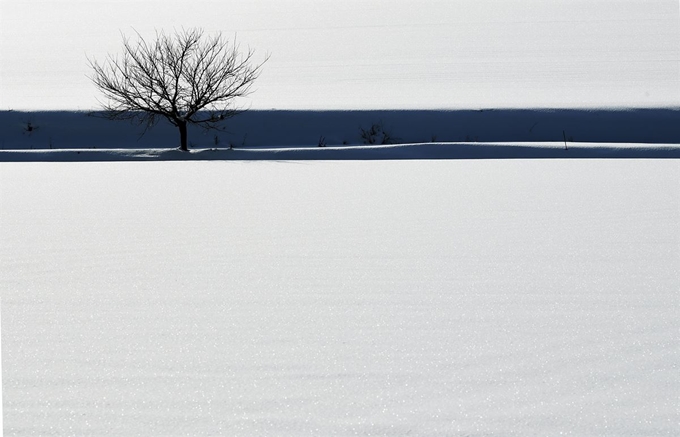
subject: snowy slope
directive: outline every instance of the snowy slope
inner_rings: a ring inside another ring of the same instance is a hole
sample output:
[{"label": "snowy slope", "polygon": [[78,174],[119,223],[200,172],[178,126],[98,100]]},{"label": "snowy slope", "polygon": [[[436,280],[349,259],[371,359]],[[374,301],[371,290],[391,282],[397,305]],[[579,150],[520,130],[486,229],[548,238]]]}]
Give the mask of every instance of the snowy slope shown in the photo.
[{"label": "snowy slope", "polygon": [[103,2],[21,0],[1,2],[0,51],[0,109],[30,110],[43,109],[95,109],[98,94],[88,79],[87,56],[98,59],[121,50],[120,31],[130,35],[133,28],[150,38],[155,30],[197,26],[236,36],[242,45],[256,49],[261,60],[267,52],[272,55],[256,85],[256,91],[244,104],[260,109],[385,109],[571,107],[642,107],[679,106],[680,102],[680,7],[677,0],[344,0],[310,0],[288,1],[274,0],[194,1],[190,4],[175,0],[160,3],[154,0]]},{"label": "snowy slope", "polygon": [[54,163],[0,163],[0,291],[2,295],[3,394],[5,435],[285,436],[467,436],[476,435],[673,436],[678,434],[678,385],[677,298],[679,278],[680,167],[677,160],[449,160],[445,161]]}]

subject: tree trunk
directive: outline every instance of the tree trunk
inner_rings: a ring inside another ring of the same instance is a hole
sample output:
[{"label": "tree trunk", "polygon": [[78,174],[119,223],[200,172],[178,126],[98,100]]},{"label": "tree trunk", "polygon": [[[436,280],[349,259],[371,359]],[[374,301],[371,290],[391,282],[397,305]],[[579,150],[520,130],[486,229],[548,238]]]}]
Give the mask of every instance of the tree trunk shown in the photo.
[{"label": "tree trunk", "polygon": [[180,150],[184,151],[188,151],[187,144],[187,122],[185,121],[181,121],[177,123],[180,133]]}]

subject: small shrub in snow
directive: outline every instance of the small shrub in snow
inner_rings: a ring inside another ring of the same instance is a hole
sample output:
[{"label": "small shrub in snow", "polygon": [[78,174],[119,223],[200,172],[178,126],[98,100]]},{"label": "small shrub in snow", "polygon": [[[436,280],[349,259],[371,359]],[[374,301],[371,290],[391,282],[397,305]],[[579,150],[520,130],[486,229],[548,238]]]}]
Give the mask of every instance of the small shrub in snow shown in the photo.
[{"label": "small shrub in snow", "polygon": [[31,135],[40,128],[38,127],[40,126],[33,125],[31,121],[27,121],[24,126],[23,131],[24,129],[24,134]]},{"label": "small shrub in snow", "polygon": [[[246,144],[247,134],[248,133],[244,134],[243,138],[241,142],[240,147],[245,147]],[[236,143],[234,141],[230,141],[229,144],[229,148],[232,149],[235,147],[236,147]]]},{"label": "small shrub in snow", "polygon": [[360,136],[364,144],[372,145],[379,144],[390,144],[396,139],[392,137],[391,133],[385,130],[382,120],[381,122],[372,124],[370,128],[366,129],[360,127]]}]

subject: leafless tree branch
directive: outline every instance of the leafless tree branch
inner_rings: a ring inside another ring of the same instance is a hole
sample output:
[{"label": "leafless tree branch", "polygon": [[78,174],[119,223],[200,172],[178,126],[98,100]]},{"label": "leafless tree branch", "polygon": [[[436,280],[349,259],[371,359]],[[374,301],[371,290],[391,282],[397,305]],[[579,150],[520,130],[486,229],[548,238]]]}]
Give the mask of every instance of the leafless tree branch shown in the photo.
[{"label": "leafless tree branch", "polygon": [[187,124],[195,124],[207,129],[217,129],[220,122],[243,111],[235,105],[235,99],[247,96],[251,93],[253,83],[259,76],[268,56],[260,63],[254,63],[254,52],[250,49],[242,53],[239,45],[224,38],[221,33],[207,35],[201,28],[178,31],[173,35],[157,32],[154,42],[148,42],[136,31],[137,41],[133,42],[123,35],[123,50],[120,56],[109,55],[102,63],[89,61],[93,72],[91,79],[104,96],[102,103],[105,117],[112,119],[132,119],[150,127],[164,118],[180,129],[181,150],[187,150],[186,141]]}]

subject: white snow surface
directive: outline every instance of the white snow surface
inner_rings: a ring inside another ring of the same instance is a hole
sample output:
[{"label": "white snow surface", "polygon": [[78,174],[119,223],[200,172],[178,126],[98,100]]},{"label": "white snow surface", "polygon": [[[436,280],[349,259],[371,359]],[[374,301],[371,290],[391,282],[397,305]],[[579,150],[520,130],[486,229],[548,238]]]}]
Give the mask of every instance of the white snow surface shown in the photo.
[{"label": "white snow surface", "polygon": [[91,72],[86,58],[102,60],[107,54],[121,53],[121,32],[133,36],[135,29],[147,38],[153,38],[155,30],[169,30],[196,26],[236,37],[243,47],[255,48],[257,62],[271,53],[255,91],[243,104],[258,109],[338,109],[576,107],[647,107],[680,105],[680,9],[678,0],[248,0],[215,1],[141,0],[136,1],[6,0],[0,3],[0,54],[0,109],[24,110],[49,109],[96,109],[98,93],[88,78]]},{"label": "white snow surface", "polygon": [[552,160],[445,160],[389,161],[0,163],[0,290],[2,294],[2,367],[5,435],[236,436],[514,436],[678,436],[678,293],[680,281],[680,166],[678,160]]},{"label": "white snow surface", "polygon": [[[138,1],[7,0],[0,3],[0,268],[3,430],[5,436],[625,436],[675,436],[680,435],[678,309],[680,285],[680,160],[677,116],[680,105],[680,7],[677,0],[328,0]],[[193,26],[224,32],[257,51],[257,60],[271,54],[252,96],[237,103],[253,110],[229,121],[225,133],[190,132],[190,153],[177,152],[177,132],[162,123],[140,139],[138,128],[87,116],[98,104],[87,61],[120,51],[120,32],[144,34]],[[363,146],[360,130],[381,122],[397,145]]]}]

